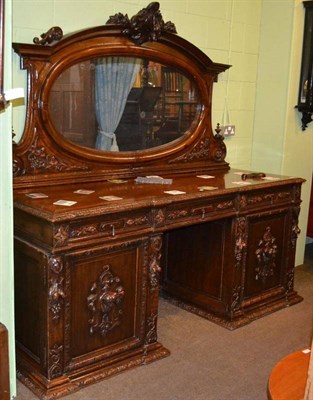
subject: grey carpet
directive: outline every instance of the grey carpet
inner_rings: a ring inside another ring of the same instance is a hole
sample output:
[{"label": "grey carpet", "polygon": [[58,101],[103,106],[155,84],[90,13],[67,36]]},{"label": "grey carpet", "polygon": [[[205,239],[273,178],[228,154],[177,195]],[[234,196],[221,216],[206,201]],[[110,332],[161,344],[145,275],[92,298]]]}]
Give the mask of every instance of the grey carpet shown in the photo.
[{"label": "grey carpet", "polygon": [[[67,400],[89,399],[106,400],[267,400],[267,383],[270,372],[277,362],[287,354],[310,346],[312,335],[313,317],[313,244],[307,246],[306,260],[304,265],[296,269],[295,280],[295,288],[304,298],[303,302],[260,319],[234,331],[229,331],[197,316],[176,307],[161,299],[160,303],[158,332],[159,340],[166,347],[171,350],[171,356],[146,366],[139,367],[85,388],[66,397]],[[18,382],[18,393],[17,400],[32,400],[37,398],[22,384]]]}]

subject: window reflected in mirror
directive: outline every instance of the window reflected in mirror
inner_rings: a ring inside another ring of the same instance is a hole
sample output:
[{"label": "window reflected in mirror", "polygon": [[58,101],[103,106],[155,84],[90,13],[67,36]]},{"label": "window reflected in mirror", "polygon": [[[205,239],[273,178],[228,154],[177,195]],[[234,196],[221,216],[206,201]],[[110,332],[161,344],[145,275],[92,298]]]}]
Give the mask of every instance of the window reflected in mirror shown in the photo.
[{"label": "window reflected in mirror", "polygon": [[193,81],[176,69],[147,59],[131,57],[111,56],[83,61],[73,65],[64,71],[56,80],[51,89],[49,99],[49,112],[56,130],[68,140],[78,145],[104,151],[133,151],[149,149],[172,142],[187,134],[198,118],[200,109],[199,96]]}]

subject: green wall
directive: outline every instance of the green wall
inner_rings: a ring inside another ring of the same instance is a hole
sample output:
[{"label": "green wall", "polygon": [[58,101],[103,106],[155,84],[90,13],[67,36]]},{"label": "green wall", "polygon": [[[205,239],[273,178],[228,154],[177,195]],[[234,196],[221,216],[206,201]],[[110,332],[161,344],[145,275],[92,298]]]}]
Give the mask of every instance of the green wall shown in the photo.
[{"label": "green wall", "polygon": [[301,114],[294,108],[297,103],[301,61],[304,18],[304,8],[301,0],[287,0],[281,1],[263,0],[258,73],[252,155],[252,169],[293,176],[299,176],[307,180],[302,189],[302,204],[299,222],[301,233],[297,241],[296,265],[302,264],[306,240],[306,232],[313,163],[313,123],[309,124],[307,131],[301,131]]}]

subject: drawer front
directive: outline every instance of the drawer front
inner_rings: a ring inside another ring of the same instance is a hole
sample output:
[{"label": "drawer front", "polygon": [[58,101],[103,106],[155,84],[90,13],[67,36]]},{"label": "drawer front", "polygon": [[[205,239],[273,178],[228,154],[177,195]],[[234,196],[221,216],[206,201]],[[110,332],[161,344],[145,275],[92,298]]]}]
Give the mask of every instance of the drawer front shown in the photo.
[{"label": "drawer front", "polygon": [[296,200],[295,198],[294,187],[290,186],[278,188],[265,190],[261,192],[257,191],[249,192],[240,195],[239,204],[239,210],[248,210],[259,209],[263,207],[268,207],[279,206],[289,204]]},{"label": "drawer front", "polygon": [[181,203],[168,206],[165,210],[165,214],[164,221],[165,225],[173,227],[173,225],[188,224],[190,225],[195,223],[217,218],[215,217],[222,218],[234,214],[236,210],[236,203],[235,196],[226,196],[222,198],[211,198],[203,200],[186,203]]},{"label": "drawer front", "polygon": [[115,239],[122,235],[134,232],[139,233],[150,231],[152,225],[151,220],[151,216],[149,210],[144,210],[139,212],[125,213],[100,216],[93,218],[76,221],[74,221],[68,224],[64,224],[54,227],[54,246],[57,247],[70,246],[81,244],[85,241],[94,240],[103,241],[104,238],[109,239]]}]

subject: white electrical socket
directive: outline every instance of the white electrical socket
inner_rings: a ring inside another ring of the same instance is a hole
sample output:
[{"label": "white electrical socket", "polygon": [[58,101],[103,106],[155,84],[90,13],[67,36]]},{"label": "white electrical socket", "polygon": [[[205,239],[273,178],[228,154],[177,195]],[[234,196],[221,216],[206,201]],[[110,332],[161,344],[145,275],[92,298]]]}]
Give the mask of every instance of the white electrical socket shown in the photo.
[{"label": "white electrical socket", "polygon": [[231,136],[235,135],[235,125],[226,125],[221,127],[221,134],[224,136]]}]

